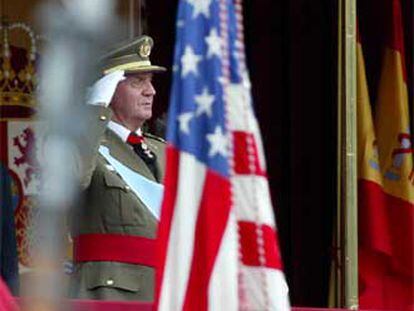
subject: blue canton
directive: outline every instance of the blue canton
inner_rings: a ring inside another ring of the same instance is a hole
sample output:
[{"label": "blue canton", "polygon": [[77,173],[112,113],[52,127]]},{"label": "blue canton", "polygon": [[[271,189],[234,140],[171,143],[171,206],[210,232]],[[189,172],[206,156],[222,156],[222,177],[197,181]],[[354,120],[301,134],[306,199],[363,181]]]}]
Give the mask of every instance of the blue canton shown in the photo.
[{"label": "blue canton", "polygon": [[[181,0],[178,9],[176,42],[174,58],[172,91],[171,92],[167,139],[178,151],[190,153],[210,169],[223,176],[228,177],[229,173],[228,152],[229,152],[225,105],[223,101],[222,72],[222,65],[221,61],[222,47],[220,33],[219,0]],[[236,16],[232,0],[226,0],[228,12],[228,28],[230,64],[230,83],[241,83],[238,65],[238,59],[236,55]]]}]

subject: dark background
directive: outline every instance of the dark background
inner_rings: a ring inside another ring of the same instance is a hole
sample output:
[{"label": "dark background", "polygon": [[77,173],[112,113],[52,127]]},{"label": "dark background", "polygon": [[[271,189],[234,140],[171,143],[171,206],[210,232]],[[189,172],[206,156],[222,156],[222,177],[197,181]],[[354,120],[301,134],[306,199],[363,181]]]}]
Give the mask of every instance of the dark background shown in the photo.
[{"label": "dark background", "polygon": [[[253,87],[254,102],[262,133],[266,154],[270,184],[276,216],[287,280],[290,288],[291,301],[294,306],[327,306],[333,225],[336,206],[336,162],[337,100],[336,96],[337,80],[337,0],[245,0],[244,7],[247,56]],[[380,4],[382,0],[358,0],[359,25],[364,41],[364,47],[370,91],[374,93],[377,85],[385,23],[382,19],[384,11]],[[152,0],[147,2],[144,14],[147,18],[148,33],[155,38],[155,47],[153,55],[155,62],[171,67],[173,48],[175,37],[174,30],[177,1]],[[405,18],[407,69],[410,85],[412,85],[413,25],[413,0],[402,0]],[[170,81],[170,74],[156,77],[157,95],[156,115],[160,115],[167,109]],[[410,92],[412,100],[412,86]]]}]

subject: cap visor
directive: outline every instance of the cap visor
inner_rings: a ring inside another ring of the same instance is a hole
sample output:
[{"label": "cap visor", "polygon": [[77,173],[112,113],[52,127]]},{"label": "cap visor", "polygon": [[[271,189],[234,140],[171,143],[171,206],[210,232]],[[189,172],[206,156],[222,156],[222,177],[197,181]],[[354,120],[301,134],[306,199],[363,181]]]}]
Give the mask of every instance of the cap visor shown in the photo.
[{"label": "cap visor", "polygon": [[167,69],[164,67],[151,65],[149,66],[133,66],[127,67],[129,66],[123,66],[123,68],[119,68],[119,66],[114,67],[106,69],[102,72],[106,75],[117,70],[124,70],[126,74],[141,73],[153,72],[156,73],[165,72]]}]

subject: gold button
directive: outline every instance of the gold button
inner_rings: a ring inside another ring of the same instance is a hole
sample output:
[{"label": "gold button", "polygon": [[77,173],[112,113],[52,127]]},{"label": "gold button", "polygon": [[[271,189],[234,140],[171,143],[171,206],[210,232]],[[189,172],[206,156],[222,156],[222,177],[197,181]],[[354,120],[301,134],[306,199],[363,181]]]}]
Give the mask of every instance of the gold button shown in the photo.
[{"label": "gold button", "polygon": [[106,280],[106,285],[113,285],[114,283],[115,282],[111,279],[107,279],[109,280]]},{"label": "gold button", "polygon": [[107,119],[107,117],[103,115],[101,115],[100,118],[101,121],[106,121]]}]

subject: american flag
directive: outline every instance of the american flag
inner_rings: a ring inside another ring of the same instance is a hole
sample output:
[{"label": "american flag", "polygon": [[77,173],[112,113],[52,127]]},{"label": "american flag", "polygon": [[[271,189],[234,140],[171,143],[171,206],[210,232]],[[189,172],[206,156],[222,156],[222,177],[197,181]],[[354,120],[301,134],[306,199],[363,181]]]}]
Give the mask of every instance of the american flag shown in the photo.
[{"label": "american flag", "polygon": [[241,1],[227,0],[188,0],[178,2],[177,30],[168,126],[167,167],[163,205],[159,230],[160,252],[160,266],[157,270],[157,310],[289,310],[288,291],[284,277],[277,239],[277,234],[270,196],[259,129],[251,105],[250,86],[246,69],[242,34]]}]

